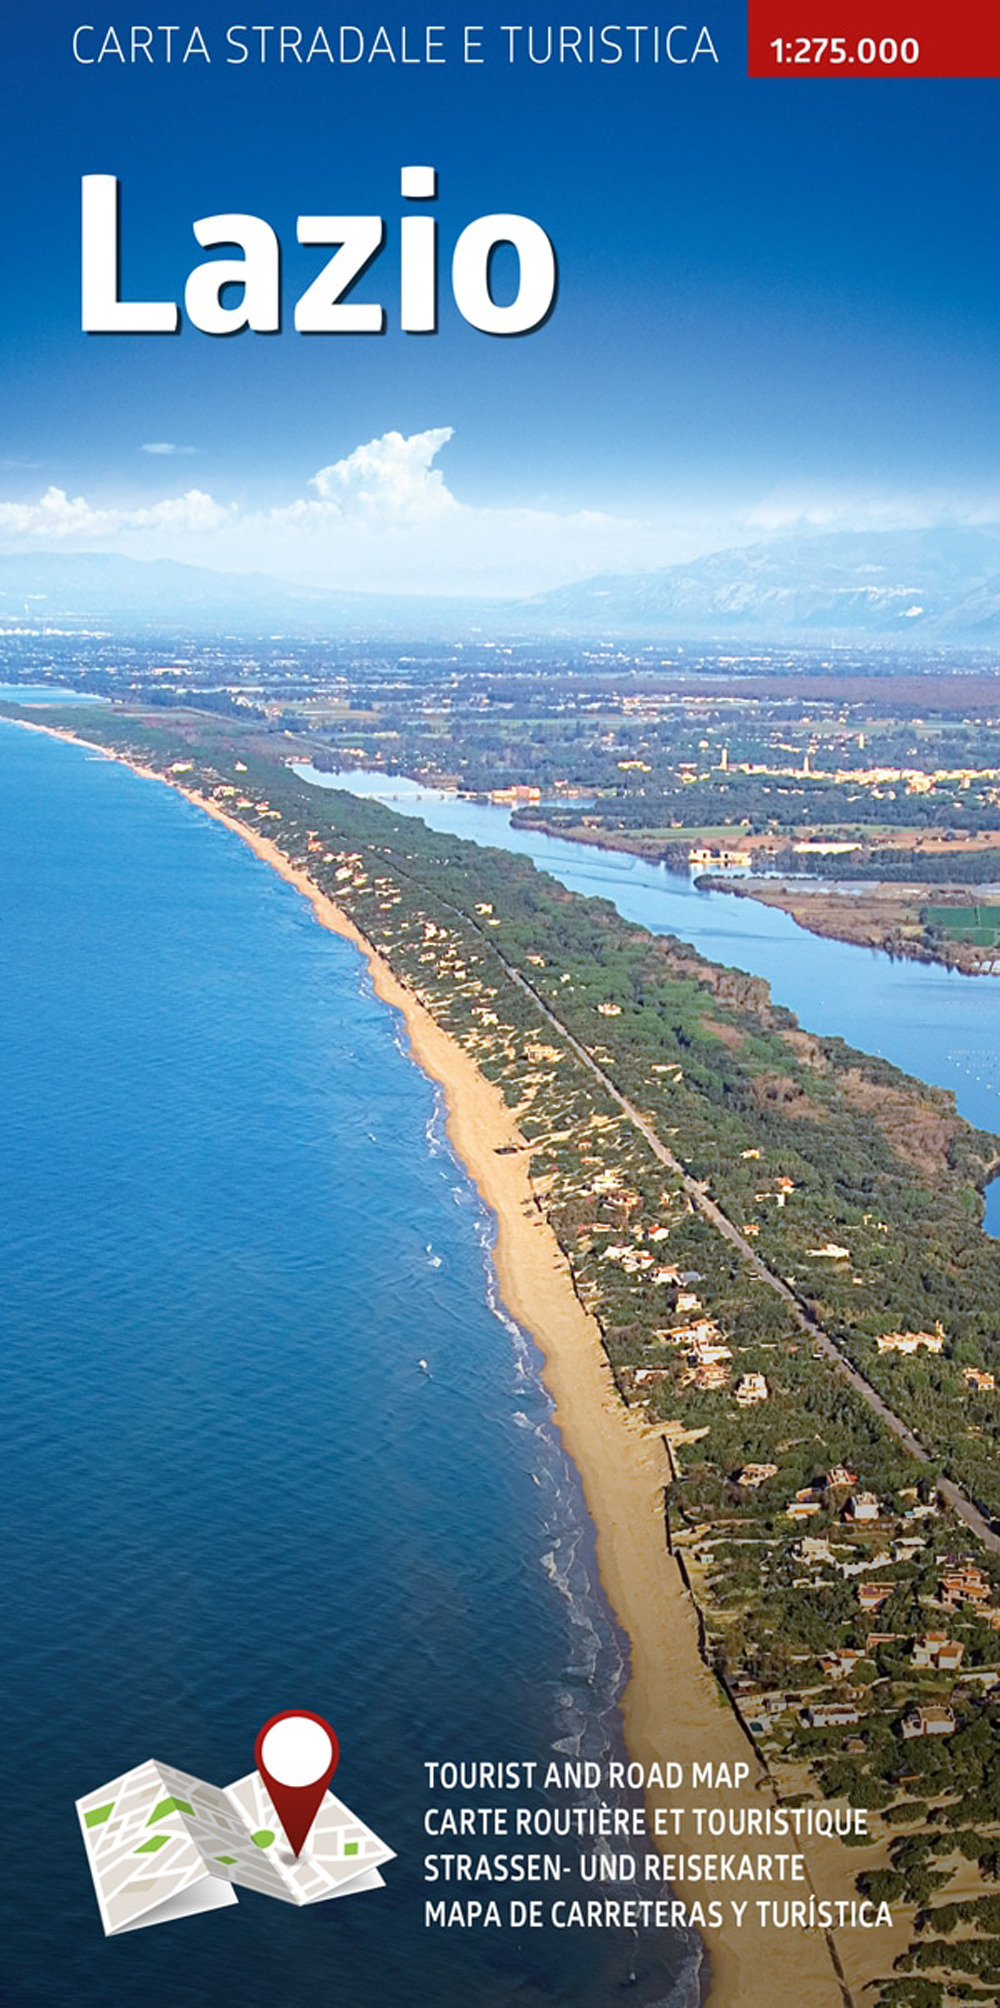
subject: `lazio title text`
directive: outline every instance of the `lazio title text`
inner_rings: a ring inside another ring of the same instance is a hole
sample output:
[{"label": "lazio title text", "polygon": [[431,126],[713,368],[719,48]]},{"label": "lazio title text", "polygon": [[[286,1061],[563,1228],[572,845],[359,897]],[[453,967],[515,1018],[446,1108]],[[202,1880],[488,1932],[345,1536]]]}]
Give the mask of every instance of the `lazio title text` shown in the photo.
[{"label": "lazio title text", "polygon": [[[451,258],[451,289],[459,314],[474,328],[493,337],[522,335],[540,328],[552,312],[557,297],[558,269],[554,245],[539,223],[521,214],[495,213],[473,219],[459,234]],[[200,262],[187,276],[183,307],[191,325],[207,335],[274,334],[282,329],[281,248],[277,233],[266,220],[248,213],[232,212],[199,218],[192,227],[200,247],[239,253]],[[294,304],[294,328],[301,334],[382,334],[386,328],[386,309],[380,300],[347,298],[384,249],[387,225],[381,216],[309,215],[296,219],[299,244],[332,248],[333,254]],[[120,189],[116,176],[91,173],[82,182],[82,328],[87,334],[174,334],[181,326],[181,309],[176,300],[127,300],[120,294]],[[405,214],[399,222],[399,327],[408,334],[437,333],[439,265],[437,221],[426,212]],[[401,170],[401,197],[415,203],[432,202],[437,195],[437,174],[433,167],[407,166]],[[511,299],[497,299],[493,273],[494,253],[504,245],[513,249],[518,281]]]}]

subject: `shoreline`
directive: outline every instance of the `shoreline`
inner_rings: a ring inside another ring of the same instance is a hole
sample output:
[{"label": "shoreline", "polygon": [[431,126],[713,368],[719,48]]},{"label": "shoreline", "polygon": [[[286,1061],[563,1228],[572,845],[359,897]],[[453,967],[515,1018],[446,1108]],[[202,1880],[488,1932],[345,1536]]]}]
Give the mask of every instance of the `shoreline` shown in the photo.
[{"label": "shoreline", "polygon": [[[351,943],[366,961],[377,998],[402,1013],[412,1059],[444,1092],[449,1140],[498,1225],[492,1258],[503,1303],[535,1342],[565,1448],[579,1476],[587,1510],[595,1527],[598,1569],[610,1606],[629,1641],[631,1670],[619,1700],[629,1758],[647,1766],[664,1759],[751,1765],[746,1785],[707,1794],[712,1803],[735,1808],[775,1800],[775,1786],[702,1657],[699,1607],[667,1542],[664,1493],[670,1469],[664,1438],[625,1406],[617,1392],[598,1326],[576,1296],[566,1259],[536,1199],[514,1113],[468,1055],[440,1026],[346,914],[268,838],[179,781],[61,728],[10,720],[94,752],[170,788],[232,832],[311,904],[319,923]],[[806,1997],[812,2008],[844,2008],[876,1970],[891,1970],[891,1957],[909,1937],[907,1926],[875,1935],[867,1961],[861,1956],[868,1933],[842,1933],[836,1943],[849,1983],[837,1976],[830,1941],[820,1933],[735,1926],[730,1919],[719,1928],[695,1927],[708,1956],[701,1977],[707,2008],[767,2008]],[[821,1896],[851,1897],[856,1869],[873,1866],[872,1853],[815,1843],[804,1849],[809,1886]],[[710,1901],[714,1886],[674,1877],[670,1889],[687,1903]],[[671,1798],[652,1789],[646,1796],[650,1816]]]},{"label": "shoreline", "polygon": [[870,949],[890,957],[938,967],[967,977],[989,977],[998,974],[1000,949],[977,952],[957,939],[937,953],[915,934],[902,932],[903,926],[915,927],[914,915],[921,906],[936,903],[962,908],[976,905],[976,900],[955,894],[975,890],[946,883],[938,887],[922,881],[910,885],[887,881],[860,882],[861,893],[846,893],[838,881],[800,885],[784,880],[751,883],[742,879],[725,880],[708,872],[696,879],[699,889],[754,901],[758,905],[786,913],[804,932],[850,946]]},{"label": "shoreline", "polygon": [[[872,949],[887,956],[940,967],[965,976],[1000,975],[1000,949],[977,951],[956,938],[941,953],[923,943],[914,927],[918,907],[943,903],[957,907],[977,905],[975,881],[874,880],[858,882],[867,909],[863,921],[844,898],[840,913],[833,910],[844,881],[832,880],[799,884],[785,880],[751,881],[720,876],[711,868],[702,868],[694,881],[699,889],[751,900],[787,914],[805,932],[849,946]],[[687,849],[679,846],[674,857],[670,846],[630,837],[628,832],[562,826],[540,818],[511,826],[612,855],[624,856],[681,873],[688,869]],[[882,915],[870,912],[882,903],[886,909]]]}]

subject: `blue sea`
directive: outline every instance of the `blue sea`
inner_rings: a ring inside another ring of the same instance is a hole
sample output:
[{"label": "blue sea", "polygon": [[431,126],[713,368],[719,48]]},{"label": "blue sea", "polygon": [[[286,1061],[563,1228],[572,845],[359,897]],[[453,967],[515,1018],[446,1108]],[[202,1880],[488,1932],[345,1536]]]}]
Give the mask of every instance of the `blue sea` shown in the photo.
[{"label": "blue sea", "polygon": [[[4,2002],[19,2008],[223,2008],[599,2008],[623,2000],[683,2008],[697,1999],[697,1949],[689,1939],[555,1931],[473,1933],[424,1927],[423,1826],[426,1760],[621,1753],[617,1708],[628,1652],[602,1596],[580,1486],[562,1451],[532,1345],[497,1303],[489,1256],[493,1224],[447,1144],[436,1090],[408,1058],[399,1018],[374,998],[361,958],[240,842],[174,794],[94,755],[0,723],[3,1143],[3,1496],[8,1637],[5,1672]],[[267,1716],[290,1706],[320,1711],[335,1724],[343,1753],[334,1789],[398,1851],[383,1891],[301,1911],[243,1892],[238,1907],[108,1941],[102,1937],[72,1801],[150,1756],[223,1785],[251,1769],[254,1735]]]}]

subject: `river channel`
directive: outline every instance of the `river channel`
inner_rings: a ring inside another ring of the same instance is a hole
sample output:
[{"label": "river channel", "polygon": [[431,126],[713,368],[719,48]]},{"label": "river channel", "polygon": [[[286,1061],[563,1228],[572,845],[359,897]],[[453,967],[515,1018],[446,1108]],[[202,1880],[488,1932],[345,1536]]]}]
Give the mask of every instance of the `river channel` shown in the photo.
[{"label": "river channel", "polygon": [[[397,812],[418,815],[430,828],[527,856],[573,891],[611,900],[623,917],[660,934],[675,934],[709,958],[766,979],[776,1000],[792,1009],[808,1031],[840,1037],[861,1050],[880,1055],[916,1077],[954,1091],[960,1111],[971,1123],[1000,1132],[1000,981],[990,976],[966,976],[940,966],[893,958],[883,952],[816,936],[799,927],[788,915],[721,892],[699,890],[690,876],[621,852],[598,849],[511,826],[510,808],[466,800],[401,777],[363,770],[328,773],[297,765],[294,770],[307,781],[379,800]],[[1000,1235],[1000,1179],[988,1190],[985,1226]]]}]

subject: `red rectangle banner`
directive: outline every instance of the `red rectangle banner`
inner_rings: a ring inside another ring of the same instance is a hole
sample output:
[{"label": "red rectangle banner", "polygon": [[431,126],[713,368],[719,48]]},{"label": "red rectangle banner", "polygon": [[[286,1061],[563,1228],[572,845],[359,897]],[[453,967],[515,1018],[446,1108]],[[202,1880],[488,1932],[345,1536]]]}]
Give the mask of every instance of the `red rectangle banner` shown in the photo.
[{"label": "red rectangle banner", "polygon": [[1000,8],[994,2],[967,10],[944,7],[939,0],[748,0],[748,76],[755,78],[798,77],[987,78],[1000,76]]}]

